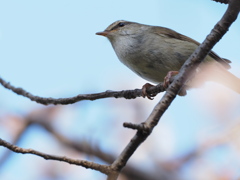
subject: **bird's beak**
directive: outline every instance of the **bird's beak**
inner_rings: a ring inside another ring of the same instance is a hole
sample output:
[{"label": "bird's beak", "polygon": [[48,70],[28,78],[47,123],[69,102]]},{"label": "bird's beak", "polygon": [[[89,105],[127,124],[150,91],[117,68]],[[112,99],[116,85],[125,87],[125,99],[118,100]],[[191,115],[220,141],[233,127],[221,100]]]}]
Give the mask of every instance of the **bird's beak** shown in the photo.
[{"label": "bird's beak", "polygon": [[95,33],[97,34],[95,35],[107,36],[109,33],[109,31],[105,31],[107,30],[100,32]]}]

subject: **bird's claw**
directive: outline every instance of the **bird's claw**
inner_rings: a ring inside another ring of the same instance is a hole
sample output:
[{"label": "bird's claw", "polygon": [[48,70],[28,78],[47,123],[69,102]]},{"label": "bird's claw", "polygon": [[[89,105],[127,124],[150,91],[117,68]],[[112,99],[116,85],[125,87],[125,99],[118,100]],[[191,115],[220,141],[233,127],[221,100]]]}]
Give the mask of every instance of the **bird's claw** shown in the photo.
[{"label": "bird's claw", "polygon": [[146,83],[146,84],[142,86],[142,96],[145,98],[146,97],[151,100],[155,99],[152,97],[156,96],[153,94],[149,94],[147,91],[147,89],[154,86],[155,85],[149,84],[151,83]]},{"label": "bird's claw", "polygon": [[164,79],[164,83],[163,84],[164,88],[167,88],[169,86],[170,82],[170,80],[171,78],[179,73],[178,71],[169,71],[165,77]]}]

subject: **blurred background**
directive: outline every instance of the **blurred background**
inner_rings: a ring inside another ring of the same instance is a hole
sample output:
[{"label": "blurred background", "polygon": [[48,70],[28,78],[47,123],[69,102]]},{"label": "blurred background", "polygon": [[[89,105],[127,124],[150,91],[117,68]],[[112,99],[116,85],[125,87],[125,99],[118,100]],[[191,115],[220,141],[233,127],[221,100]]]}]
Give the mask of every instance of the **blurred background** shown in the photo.
[{"label": "blurred background", "polygon": [[[101,92],[107,90],[122,90],[140,88],[147,82],[136,75],[120,63],[107,39],[94,34],[103,30],[114,21],[122,19],[152,25],[157,25],[170,28],[201,42],[220,19],[228,6],[208,0],[204,1],[151,0],[145,1],[128,0],[116,1],[104,0],[98,1],[56,0],[46,1],[14,0],[8,1],[0,0],[0,76],[14,86],[21,87],[35,95],[56,98],[70,97],[80,94]],[[240,165],[240,99],[239,95],[218,84],[207,83],[204,87],[188,91],[188,95],[184,97],[177,97],[165,114],[152,134],[138,149],[131,158],[119,180],[139,179],[158,179],[165,180],[169,179],[198,180],[228,180],[237,179],[240,175],[239,169]],[[112,98],[93,101],[83,101],[72,105],[62,106],[44,106],[17,95],[0,86],[0,138],[24,148],[30,148],[50,154],[92,161],[104,164],[109,164],[119,155],[136,132],[122,127],[123,122],[139,123],[145,121],[148,116],[163,94],[159,94],[153,101],[141,98],[130,100]],[[103,180],[107,177],[99,172],[61,162],[48,161],[36,156],[13,153],[4,147],[0,147],[0,179],[9,180],[39,180],[90,180],[94,179]],[[232,64],[231,72],[240,78],[240,28],[238,19],[219,43],[214,47],[214,51],[221,56],[231,60]]]}]

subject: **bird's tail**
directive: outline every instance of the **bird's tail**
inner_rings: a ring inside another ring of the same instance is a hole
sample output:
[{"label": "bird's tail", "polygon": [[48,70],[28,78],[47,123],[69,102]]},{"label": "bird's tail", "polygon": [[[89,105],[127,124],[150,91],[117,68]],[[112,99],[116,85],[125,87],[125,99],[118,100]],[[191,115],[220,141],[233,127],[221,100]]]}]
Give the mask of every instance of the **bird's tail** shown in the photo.
[{"label": "bird's tail", "polygon": [[227,69],[220,64],[213,62],[215,63],[201,63],[204,65],[200,65],[200,69],[198,73],[197,71],[195,78],[194,77],[194,82],[196,85],[196,82],[202,84],[201,82],[210,81],[216,82],[223,85],[228,88],[240,94],[240,79],[227,70]]}]

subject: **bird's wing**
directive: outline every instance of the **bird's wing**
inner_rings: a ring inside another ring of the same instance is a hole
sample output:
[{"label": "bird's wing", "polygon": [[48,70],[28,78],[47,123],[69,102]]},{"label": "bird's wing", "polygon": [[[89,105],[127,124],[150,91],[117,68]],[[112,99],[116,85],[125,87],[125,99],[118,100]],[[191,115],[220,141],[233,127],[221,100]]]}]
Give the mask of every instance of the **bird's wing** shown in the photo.
[{"label": "bird's wing", "polygon": [[[200,44],[200,43],[191,38],[190,38],[175,31],[164,27],[159,27],[155,27],[157,28],[153,28],[154,33],[159,34],[164,35],[170,38],[173,38],[178,39],[183,41],[187,41],[195,44],[199,46]],[[216,52],[210,51],[209,56],[210,56],[218,62],[222,64],[222,65],[228,69],[230,68],[229,62],[230,64],[231,62],[231,61],[227,59],[222,58],[215,53]],[[159,32],[159,28],[162,30],[160,31]]]}]

